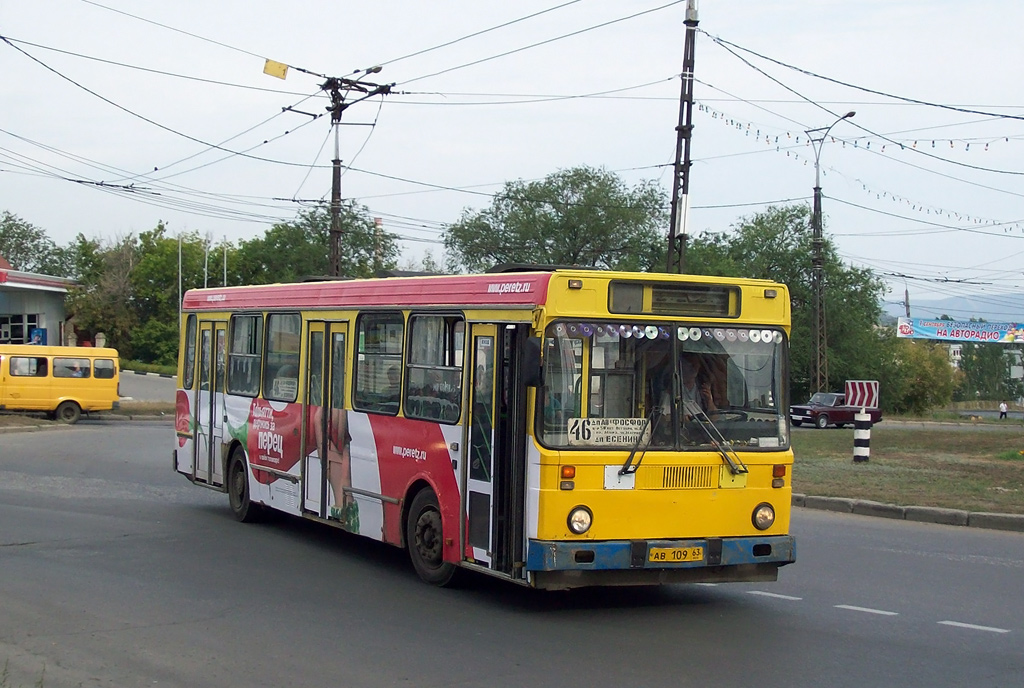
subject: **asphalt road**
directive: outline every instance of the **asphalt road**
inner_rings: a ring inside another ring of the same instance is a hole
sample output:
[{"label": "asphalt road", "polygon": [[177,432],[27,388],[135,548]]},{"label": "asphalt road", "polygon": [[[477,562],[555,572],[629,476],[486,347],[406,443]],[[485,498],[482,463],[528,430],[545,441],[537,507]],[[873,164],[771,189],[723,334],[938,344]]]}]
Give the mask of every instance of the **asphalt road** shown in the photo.
[{"label": "asphalt road", "polygon": [[474,577],[460,590],[437,590],[418,581],[402,551],[296,519],[282,518],[257,526],[232,521],[223,495],[192,486],[170,469],[171,427],[137,423],[84,425],[41,432],[0,435],[0,665],[5,686],[396,686],[815,686],[1015,686],[1024,684],[1024,535],[801,510],[794,514],[799,559],[773,584],[702,586],[541,593]]},{"label": "asphalt road", "polygon": [[138,401],[162,401],[173,403],[175,398],[176,382],[175,378],[167,378],[155,375],[143,375],[132,372],[122,372],[120,376],[120,392],[123,399],[129,398]]}]

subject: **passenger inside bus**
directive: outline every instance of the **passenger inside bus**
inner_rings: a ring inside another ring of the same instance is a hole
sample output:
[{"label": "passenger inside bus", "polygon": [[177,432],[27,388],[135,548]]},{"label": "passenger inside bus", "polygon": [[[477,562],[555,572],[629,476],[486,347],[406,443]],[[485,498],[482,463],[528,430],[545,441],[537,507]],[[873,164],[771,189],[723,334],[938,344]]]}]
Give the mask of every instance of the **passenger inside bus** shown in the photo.
[{"label": "passenger inside bus", "polygon": [[714,400],[710,378],[706,372],[699,376],[700,369],[704,368],[700,358],[693,354],[684,354],[679,360],[681,410],[684,415],[684,420],[690,420],[695,417],[700,418],[704,414],[712,415],[718,408]]}]

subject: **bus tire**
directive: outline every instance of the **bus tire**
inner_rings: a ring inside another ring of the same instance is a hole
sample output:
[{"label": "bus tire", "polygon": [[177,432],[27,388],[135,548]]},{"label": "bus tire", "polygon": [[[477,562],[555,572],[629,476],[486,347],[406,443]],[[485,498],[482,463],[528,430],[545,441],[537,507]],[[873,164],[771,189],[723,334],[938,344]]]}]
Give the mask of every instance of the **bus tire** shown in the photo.
[{"label": "bus tire", "polygon": [[406,544],[412,564],[420,578],[426,582],[441,587],[451,584],[458,569],[453,563],[443,561],[443,545],[442,518],[437,497],[431,488],[425,488],[418,491],[412,500],[407,516],[406,527]]},{"label": "bus tire", "polygon": [[81,416],[81,408],[75,401],[64,401],[58,405],[54,413],[55,420],[62,423],[71,424],[77,423]]},{"label": "bus tire", "polygon": [[227,486],[230,508],[235,519],[244,523],[250,523],[259,521],[263,514],[263,506],[254,503],[250,500],[247,469],[243,451],[236,447],[231,456],[228,467]]},{"label": "bus tire", "polygon": [[815,424],[817,428],[821,429],[825,429],[829,424],[829,417],[824,414],[818,416],[815,420]]}]

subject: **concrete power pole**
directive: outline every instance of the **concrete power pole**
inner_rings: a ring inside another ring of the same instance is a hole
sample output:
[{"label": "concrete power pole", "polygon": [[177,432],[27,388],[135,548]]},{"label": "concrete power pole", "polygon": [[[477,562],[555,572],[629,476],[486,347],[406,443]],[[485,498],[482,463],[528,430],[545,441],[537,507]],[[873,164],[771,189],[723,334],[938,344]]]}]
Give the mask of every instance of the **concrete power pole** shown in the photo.
[{"label": "concrete power pole", "polygon": [[686,222],[689,208],[688,191],[690,162],[690,148],[692,129],[693,85],[696,28],[698,24],[697,0],[688,0],[686,13],[683,70],[678,124],[676,128],[677,140],[675,156],[666,272],[682,273],[685,268],[686,238]]},{"label": "concrete power pole", "polygon": [[[394,84],[376,84],[345,78],[328,77],[320,88],[329,94],[332,103],[327,108],[330,113],[334,130],[334,156],[332,160],[332,187],[330,213],[331,218],[329,252],[329,274],[333,277],[340,277],[341,215],[341,162],[339,148],[339,129],[343,111],[352,105],[376,95],[387,95]],[[345,96],[352,91],[359,92],[361,96],[350,102],[345,102]],[[365,75],[381,72],[381,67],[377,66],[365,70]]]}]

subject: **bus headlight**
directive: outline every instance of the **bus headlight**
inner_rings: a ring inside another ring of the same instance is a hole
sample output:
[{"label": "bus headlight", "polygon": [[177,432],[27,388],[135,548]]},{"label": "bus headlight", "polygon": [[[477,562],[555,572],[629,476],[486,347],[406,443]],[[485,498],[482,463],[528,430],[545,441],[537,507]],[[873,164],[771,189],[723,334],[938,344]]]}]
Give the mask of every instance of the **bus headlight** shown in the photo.
[{"label": "bus headlight", "polygon": [[752,522],[755,527],[760,530],[766,530],[772,526],[775,520],[775,512],[773,506],[767,503],[762,503],[756,506],[752,514]]},{"label": "bus headlight", "polygon": [[567,521],[568,526],[571,532],[578,535],[586,533],[591,527],[593,518],[592,513],[586,506],[576,506],[570,512]]}]

